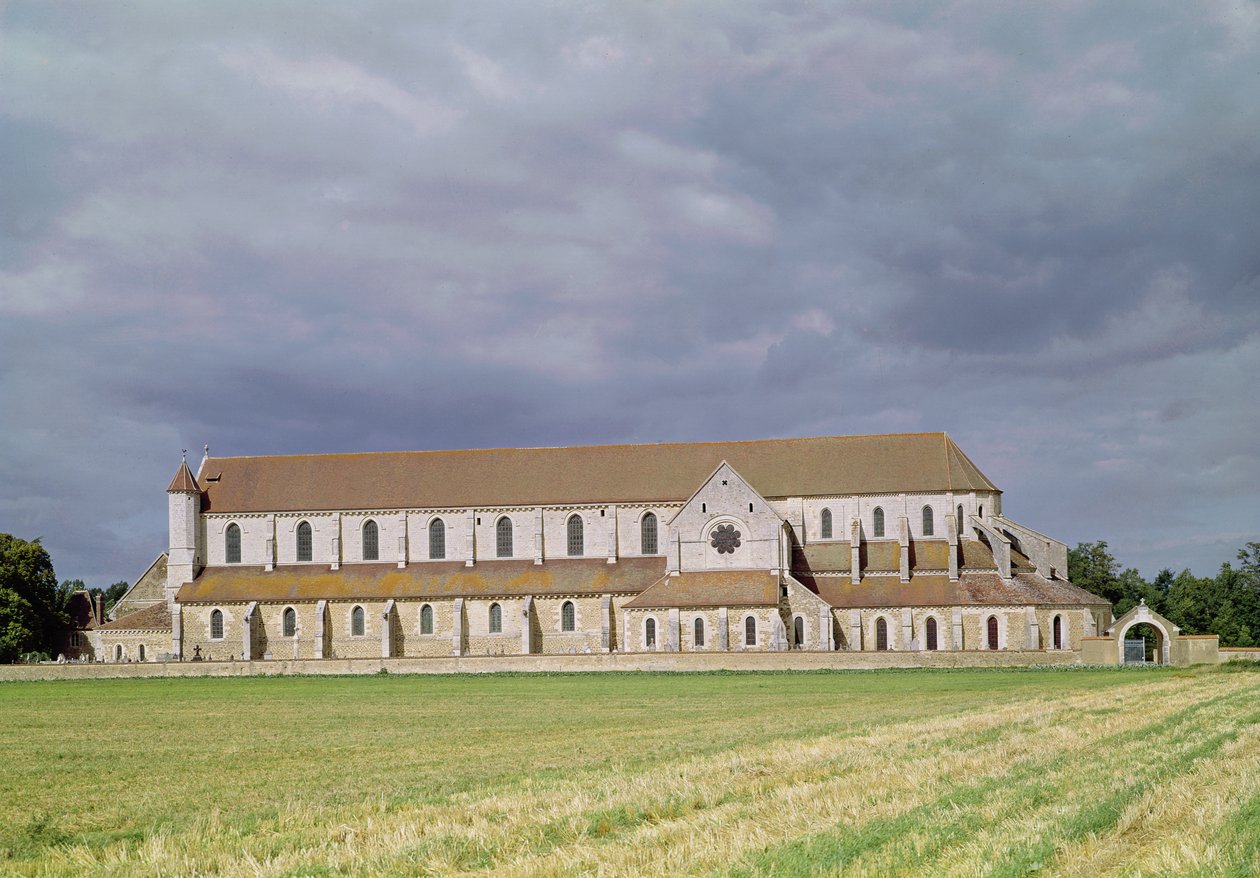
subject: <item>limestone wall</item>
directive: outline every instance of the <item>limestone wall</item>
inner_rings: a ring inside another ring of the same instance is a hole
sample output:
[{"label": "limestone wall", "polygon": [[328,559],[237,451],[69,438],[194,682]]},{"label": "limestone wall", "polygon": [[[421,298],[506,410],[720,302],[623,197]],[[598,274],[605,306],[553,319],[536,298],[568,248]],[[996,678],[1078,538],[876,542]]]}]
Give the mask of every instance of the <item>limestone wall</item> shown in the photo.
[{"label": "limestone wall", "polygon": [[[181,606],[183,625],[182,632],[185,658],[192,658],[198,648],[203,658],[227,659],[231,657],[242,658],[243,646],[243,618],[246,604],[230,604],[208,605],[194,604]],[[211,638],[210,616],[215,608],[223,613],[223,638]]]},{"label": "limestone wall", "polygon": [[374,674],[383,670],[398,674],[526,672],[658,671],[676,672],[725,670],[740,671],[843,669],[852,670],[919,667],[1006,667],[1077,664],[1080,657],[1074,653],[964,651],[928,653],[906,652],[757,652],[729,653],[714,652],[504,656],[500,657],[476,656],[431,658],[357,659],[184,662],[133,664],[82,664],[0,665],[0,680],[40,680],[159,676],[229,676],[307,674],[321,675]]},{"label": "limestone wall", "polygon": [[103,630],[98,632],[98,647],[97,656],[105,662],[154,662],[160,657],[164,657],[171,652],[171,642],[169,632],[154,630],[147,631]]}]

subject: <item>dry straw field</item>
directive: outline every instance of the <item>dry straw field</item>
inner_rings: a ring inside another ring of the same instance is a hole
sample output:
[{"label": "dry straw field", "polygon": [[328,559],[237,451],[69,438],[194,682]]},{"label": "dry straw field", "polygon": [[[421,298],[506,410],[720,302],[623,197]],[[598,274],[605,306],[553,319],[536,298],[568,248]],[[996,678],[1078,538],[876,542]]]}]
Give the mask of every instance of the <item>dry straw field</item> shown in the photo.
[{"label": "dry straw field", "polygon": [[0,684],[0,874],[52,876],[237,875],[284,876],[455,874],[556,875],[1210,875],[1260,875],[1260,672],[1018,670],[679,675],[184,679]]}]

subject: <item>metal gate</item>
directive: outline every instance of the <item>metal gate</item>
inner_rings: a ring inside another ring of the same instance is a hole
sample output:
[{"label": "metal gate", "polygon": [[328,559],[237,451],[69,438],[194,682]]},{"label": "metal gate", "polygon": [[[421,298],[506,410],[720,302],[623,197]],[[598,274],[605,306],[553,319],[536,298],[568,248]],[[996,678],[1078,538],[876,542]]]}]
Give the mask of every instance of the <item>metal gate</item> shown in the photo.
[{"label": "metal gate", "polygon": [[1125,664],[1142,664],[1146,663],[1146,642],[1142,639],[1126,639],[1124,642],[1124,660]]}]

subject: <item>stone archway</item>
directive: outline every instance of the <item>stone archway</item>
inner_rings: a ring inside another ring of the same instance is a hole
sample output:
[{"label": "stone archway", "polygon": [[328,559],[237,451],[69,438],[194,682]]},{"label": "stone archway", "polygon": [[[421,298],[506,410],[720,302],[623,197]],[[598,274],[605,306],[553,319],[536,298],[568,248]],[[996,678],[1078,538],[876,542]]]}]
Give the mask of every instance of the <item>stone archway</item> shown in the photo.
[{"label": "stone archway", "polygon": [[1157,661],[1162,664],[1180,666],[1203,663],[1214,664],[1219,661],[1218,642],[1215,635],[1184,635],[1176,625],[1155,612],[1142,601],[1120,618],[1114,621],[1099,635],[1086,635],[1081,637],[1081,659],[1084,664],[1125,665],[1125,637],[1136,626],[1146,624],[1155,632],[1159,640]]},{"label": "stone archway", "polygon": [[1170,630],[1161,617],[1149,610],[1144,601],[1136,609],[1137,613],[1127,614],[1115,630],[1117,654],[1116,658],[1117,664],[1126,664],[1125,641],[1128,631],[1140,625],[1147,625],[1158,634],[1157,656],[1156,663],[1167,665],[1171,663],[1171,643],[1175,633],[1180,633],[1177,629]]},{"label": "stone archway", "polygon": [[[1120,664],[1169,664],[1170,654],[1170,636],[1158,622],[1134,620],[1118,632],[1118,641],[1120,648]],[[1149,649],[1145,638],[1129,638],[1130,634],[1144,627],[1154,633],[1156,641],[1153,649]]]}]

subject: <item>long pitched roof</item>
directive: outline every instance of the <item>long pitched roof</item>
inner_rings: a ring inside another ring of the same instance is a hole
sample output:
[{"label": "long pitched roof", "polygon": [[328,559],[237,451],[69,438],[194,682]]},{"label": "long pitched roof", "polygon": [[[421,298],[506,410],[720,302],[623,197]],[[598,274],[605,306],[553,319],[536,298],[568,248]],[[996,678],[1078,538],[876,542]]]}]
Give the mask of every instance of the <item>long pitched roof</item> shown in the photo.
[{"label": "long pitched roof", "polygon": [[525,596],[576,594],[640,593],[663,576],[666,561],[661,557],[635,557],[608,564],[605,559],[557,559],[538,566],[530,560],[485,560],[470,568],[458,561],[417,563],[400,570],[391,564],[350,564],[333,571],[323,564],[287,565],[267,573],[256,567],[208,567],[193,582],[182,585],[176,599],[182,603],[374,599]]},{"label": "long pitched roof", "polygon": [[912,577],[909,583],[900,583],[895,577],[883,576],[864,577],[856,586],[843,576],[813,577],[806,583],[834,608],[985,606],[1110,606],[1106,600],[1063,580],[1048,580],[1035,573],[1017,573],[1006,583],[995,573],[964,573],[957,582],[950,582],[946,574],[929,574]]},{"label": "long pitched roof", "polygon": [[665,577],[626,604],[627,608],[637,609],[717,607],[726,606],[776,606],[779,599],[779,577],[775,574],[764,570],[752,571],[731,570],[685,572]]},{"label": "long pitched roof", "polygon": [[172,626],[170,613],[166,603],[162,602],[130,613],[103,625],[99,626],[99,630],[170,630]]},{"label": "long pitched roof", "polygon": [[944,491],[998,491],[944,432],[723,442],[277,456],[206,458],[197,478],[204,491],[206,512],[271,512],[361,509],[502,507],[600,502],[653,503],[682,501],[725,459],[763,496],[774,497]]}]

